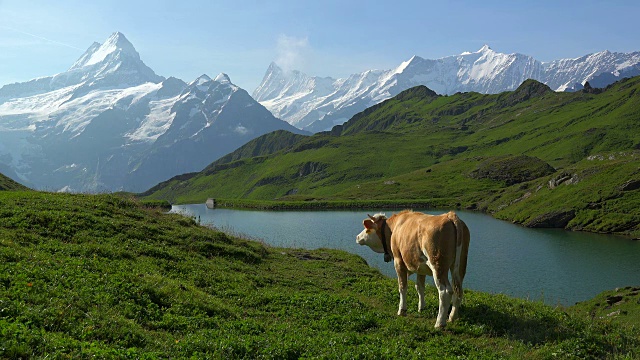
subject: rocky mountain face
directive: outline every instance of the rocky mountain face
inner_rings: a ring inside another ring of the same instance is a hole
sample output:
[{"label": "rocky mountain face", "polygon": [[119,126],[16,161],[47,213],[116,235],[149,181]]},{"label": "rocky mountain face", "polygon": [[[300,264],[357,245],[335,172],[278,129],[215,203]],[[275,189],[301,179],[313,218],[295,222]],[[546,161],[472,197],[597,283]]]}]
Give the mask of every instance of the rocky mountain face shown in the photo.
[{"label": "rocky mountain face", "polygon": [[534,79],[546,84],[555,91],[579,91],[587,80],[594,87],[604,87],[622,78],[640,75],[640,52],[628,53],[614,53],[607,51],[588,55],[575,59],[566,59],[543,63],[527,55],[497,53],[486,45],[479,50],[434,60],[414,56],[394,69],[386,70],[370,70],[341,79],[312,77],[298,71],[286,72],[273,63],[269,66],[261,84],[253,91],[253,97],[271,111],[275,116],[287,121],[293,125],[314,132],[326,130],[343,123],[356,113],[392,97],[409,88],[423,84],[439,94],[453,94],[459,92],[497,93],[514,90],[527,79]]},{"label": "rocky mountain face", "polygon": [[0,167],[15,175],[19,181],[39,189],[91,192],[124,190],[129,191],[142,191],[175,175],[199,170],[257,136],[279,129],[302,132],[284,121],[277,119],[244,90],[234,85],[226,74],[221,74],[213,79],[204,74],[189,84],[177,78],[165,78],[157,75],[143,63],[133,45],[120,33],[115,33],[102,44],[95,43],[64,73],[20,83],[6,85],[0,88]]}]

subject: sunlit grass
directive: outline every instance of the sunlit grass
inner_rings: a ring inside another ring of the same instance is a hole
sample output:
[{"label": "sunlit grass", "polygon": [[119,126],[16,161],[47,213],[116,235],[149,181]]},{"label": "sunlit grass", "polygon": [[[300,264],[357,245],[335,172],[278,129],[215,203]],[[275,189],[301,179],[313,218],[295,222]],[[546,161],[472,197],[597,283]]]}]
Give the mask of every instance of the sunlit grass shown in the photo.
[{"label": "sunlit grass", "polygon": [[433,287],[428,287],[426,311],[418,313],[415,292],[410,292],[408,317],[396,317],[397,283],[369,266],[361,257],[336,250],[277,249],[200,226],[194,219],[165,213],[129,198],[111,195],[77,195],[30,192],[0,192],[0,358],[398,358],[634,358],[640,355],[640,332],[631,325],[616,325],[604,319],[534,302],[467,290],[459,321],[442,331],[432,328],[437,311],[437,296]]}]

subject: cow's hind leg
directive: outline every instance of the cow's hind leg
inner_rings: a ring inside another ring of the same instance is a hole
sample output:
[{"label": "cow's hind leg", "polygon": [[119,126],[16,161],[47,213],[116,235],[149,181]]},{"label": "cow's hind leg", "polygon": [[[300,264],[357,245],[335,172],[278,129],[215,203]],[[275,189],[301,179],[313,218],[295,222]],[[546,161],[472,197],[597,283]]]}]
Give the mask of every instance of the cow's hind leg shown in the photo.
[{"label": "cow's hind leg", "polygon": [[464,245],[461,241],[456,248],[456,259],[451,269],[453,288],[452,308],[449,317],[449,321],[451,322],[455,320],[459,317],[459,311],[461,302],[463,295],[463,289],[462,284],[466,269],[466,252],[462,253]]},{"label": "cow's hind leg", "polygon": [[449,322],[456,320],[459,316],[459,311],[463,295],[462,280],[460,276],[454,272],[452,275],[453,279],[453,290],[451,308],[451,312],[449,316]]},{"label": "cow's hind leg", "polygon": [[418,303],[418,311],[420,312],[424,309],[425,305],[424,294],[425,287],[426,275],[423,275],[417,274],[416,284],[415,286],[418,293],[419,302]]},{"label": "cow's hind leg", "polygon": [[408,271],[406,267],[401,261],[395,260],[394,263],[398,278],[398,282],[400,299],[398,312],[398,316],[406,316],[407,307],[406,302],[407,289],[408,275]]},{"label": "cow's hind leg", "polygon": [[448,321],[451,322],[455,320],[459,317],[459,310],[461,302],[461,296],[459,296],[454,290],[452,297],[451,306],[451,310]]},{"label": "cow's hind leg", "polygon": [[439,300],[439,309],[437,318],[435,328],[445,327],[446,325],[449,310],[451,303],[451,299],[453,290],[449,281],[446,270],[438,269],[433,269],[437,271],[433,271],[435,284],[438,290]]}]

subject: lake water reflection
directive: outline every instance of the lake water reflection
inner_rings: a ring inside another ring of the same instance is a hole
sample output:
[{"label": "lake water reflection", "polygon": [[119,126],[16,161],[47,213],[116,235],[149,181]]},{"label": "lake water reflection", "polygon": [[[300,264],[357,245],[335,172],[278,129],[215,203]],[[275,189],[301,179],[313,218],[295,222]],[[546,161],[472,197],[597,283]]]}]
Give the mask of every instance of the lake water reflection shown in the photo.
[{"label": "lake water reflection", "polygon": [[[480,213],[457,211],[461,219],[466,222],[471,232],[468,268],[464,283],[465,288],[537,300],[543,300],[547,303],[569,305],[591,298],[600,292],[618,287],[640,285],[640,242],[619,237],[548,229],[529,229],[496,219]],[[377,210],[339,211],[249,211],[245,210],[209,209],[203,204],[173,206],[172,211],[199,218],[201,223],[261,240],[272,246],[309,249],[328,248],[340,249],[362,256],[369,265],[377,268],[386,275],[396,277],[392,263],[384,263],[383,256],[355,243],[355,237],[362,229],[362,221],[368,213],[373,214]],[[424,211],[435,215],[443,211]],[[386,211],[387,216],[392,215],[393,211]]]}]

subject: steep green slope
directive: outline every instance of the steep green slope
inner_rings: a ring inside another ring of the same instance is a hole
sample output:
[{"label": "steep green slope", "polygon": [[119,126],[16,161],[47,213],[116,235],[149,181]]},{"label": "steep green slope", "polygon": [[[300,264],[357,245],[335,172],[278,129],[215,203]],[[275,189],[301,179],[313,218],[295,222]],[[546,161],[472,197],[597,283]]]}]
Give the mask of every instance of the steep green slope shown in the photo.
[{"label": "steep green slope", "polygon": [[[153,359],[158,358],[267,358],[468,358],[481,359],[512,358],[637,358],[640,354],[640,334],[637,327],[623,325],[569,309],[553,308],[540,303],[466,290],[460,319],[443,331],[433,329],[437,308],[437,295],[432,285],[426,293],[426,311],[417,314],[415,293],[410,297],[407,317],[396,317],[397,282],[369,267],[360,257],[339,251],[272,248],[199,226],[193,219],[163,214],[131,199],[110,195],[51,194],[32,192],[0,192],[0,359],[75,358]],[[625,306],[626,311],[635,311],[636,307]]]},{"label": "steep green slope", "polygon": [[[243,163],[238,160],[269,155],[290,147],[308,136],[296,134],[283,130],[279,130],[261,136],[250,141],[233,152],[226,155],[220,158],[209,165],[201,172],[207,174],[226,169],[232,166],[238,166]],[[147,196],[156,192],[164,188],[164,187],[177,181],[183,182],[196,176],[200,173],[188,173],[176,176],[153,187],[145,192],[140,194],[140,196]]]},{"label": "steep green slope", "polygon": [[26,187],[7,177],[2,174],[0,174],[0,191],[13,190],[27,190],[27,187]]},{"label": "steep green slope", "polygon": [[[638,192],[632,186],[622,191],[625,183],[640,180],[637,155],[640,145],[640,77],[619,82],[600,93],[555,93],[543,84],[528,79],[517,90],[496,95],[461,93],[451,96],[438,96],[423,86],[410,89],[355,116],[342,126],[298,141],[290,147],[270,155],[236,160],[195,175],[187,181],[176,179],[156,188],[150,196],[175,202],[202,202],[208,197],[229,199],[295,201],[344,201],[383,200],[428,203],[440,206],[476,208],[494,212],[496,216],[536,226],[569,227],[592,231],[615,232],[640,236],[640,214],[637,206]],[[583,175],[577,181],[566,182],[554,189],[549,189],[548,181],[578,171]],[[507,168],[500,176],[478,176],[489,165]],[[564,213],[568,221],[546,221],[558,212]],[[616,223],[604,227],[597,224],[601,215]],[[592,156],[618,159],[613,163],[589,160]],[[533,161],[521,161],[520,155],[527,155]],[[602,198],[592,198],[599,193]]]},{"label": "steep green slope", "polygon": [[206,172],[210,172],[215,171],[215,167],[224,164],[246,158],[269,155],[290,147],[303,139],[307,138],[308,136],[296,134],[283,130],[279,130],[261,136],[247,143],[235,151],[227,155],[222,157],[203,170]]}]

